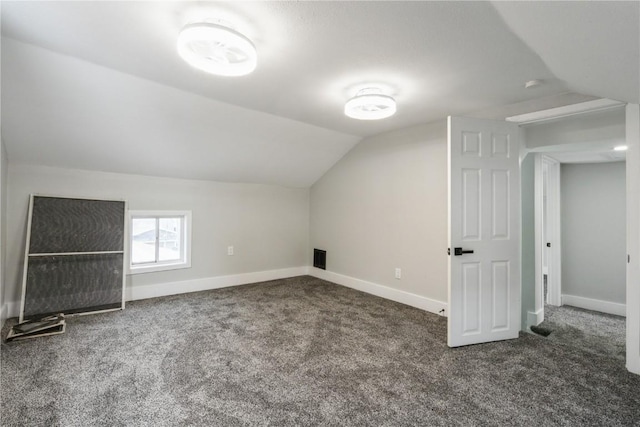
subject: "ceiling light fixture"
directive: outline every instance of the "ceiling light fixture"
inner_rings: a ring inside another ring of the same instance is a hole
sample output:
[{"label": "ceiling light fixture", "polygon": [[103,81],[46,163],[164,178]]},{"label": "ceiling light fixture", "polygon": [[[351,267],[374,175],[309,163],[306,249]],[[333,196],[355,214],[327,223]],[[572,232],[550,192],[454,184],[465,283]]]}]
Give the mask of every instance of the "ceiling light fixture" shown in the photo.
[{"label": "ceiling light fixture", "polygon": [[257,53],[254,45],[247,37],[229,27],[213,23],[195,23],[186,25],[181,31],[178,38],[177,48],[180,56],[193,67],[212,74],[227,76],[241,76],[251,73],[257,66]]},{"label": "ceiling light fixture", "polygon": [[366,88],[361,90],[345,104],[344,113],[349,117],[361,120],[377,120],[386,118],[392,116],[396,111],[396,102],[392,97],[382,94],[380,89],[376,88]]},{"label": "ceiling light fixture", "polygon": [[618,146],[614,147],[614,151],[625,151],[629,148],[628,147],[627,145],[620,145],[622,146]]}]

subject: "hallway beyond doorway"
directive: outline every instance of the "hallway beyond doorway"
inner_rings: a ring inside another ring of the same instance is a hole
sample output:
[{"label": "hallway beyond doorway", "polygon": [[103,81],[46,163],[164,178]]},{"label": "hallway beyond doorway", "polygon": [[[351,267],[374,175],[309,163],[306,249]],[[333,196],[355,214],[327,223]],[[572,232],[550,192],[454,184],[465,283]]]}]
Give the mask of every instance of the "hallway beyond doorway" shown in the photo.
[{"label": "hallway beyond doorway", "polygon": [[571,347],[602,356],[607,356],[619,360],[623,365],[625,360],[625,317],[607,314],[564,305],[559,307],[545,304],[545,320],[538,326],[552,331],[546,338],[562,345]]}]

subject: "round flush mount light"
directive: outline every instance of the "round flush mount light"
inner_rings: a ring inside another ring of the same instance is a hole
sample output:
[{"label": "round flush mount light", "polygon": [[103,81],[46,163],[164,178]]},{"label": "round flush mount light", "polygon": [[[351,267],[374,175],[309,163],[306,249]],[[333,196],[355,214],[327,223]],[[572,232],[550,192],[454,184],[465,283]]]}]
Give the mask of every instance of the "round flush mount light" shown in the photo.
[{"label": "round flush mount light", "polygon": [[625,151],[629,148],[628,147],[627,145],[622,145],[614,147],[614,151]]},{"label": "round flush mount light", "polygon": [[177,46],[179,55],[193,67],[209,73],[224,76],[241,76],[251,73],[257,66],[257,53],[254,45],[247,37],[229,27],[213,23],[195,23],[186,25],[179,34]]},{"label": "round flush mount light", "polygon": [[396,111],[396,102],[392,97],[382,94],[380,89],[376,88],[366,88],[361,90],[345,104],[344,113],[349,117],[361,120],[377,120],[386,118],[392,116]]}]

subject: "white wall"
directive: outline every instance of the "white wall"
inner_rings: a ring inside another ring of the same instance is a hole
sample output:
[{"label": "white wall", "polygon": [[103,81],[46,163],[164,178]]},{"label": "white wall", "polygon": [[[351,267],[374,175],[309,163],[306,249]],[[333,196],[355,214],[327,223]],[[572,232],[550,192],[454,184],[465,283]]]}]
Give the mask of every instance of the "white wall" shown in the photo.
[{"label": "white wall", "polygon": [[623,304],[626,302],[626,171],[624,162],[588,164],[561,164],[562,286],[563,302],[567,302],[565,295]]},{"label": "white wall", "polygon": [[[7,316],[7,310],[5,306],[5,282],[4,278],[5,272],[5,256],[6,252],[5,248],[6,234],[6,210],[7,178],[7,159],[5,147],[2,138],[2,115],[0,106],[0,326],[1,328]],[[0,1],[0,32],[1,28],[2,5]],[[0,65],[2,62],[1,42],[0,44]],[[1,75],[1,66],[0,69],[0,81],[2,80]],[[1,90],[0,88],[0,100],[2,99]]]},{"label": "white wall", "polygon": [[[173,290],[164,288],[162,293],[178,293],[194,289],[190,281],[226,276],[303,267],[307,265],[309,241],[309,190],[251,184],[236,184],[96,172],[10,164],[8,177],[9,188],[6,256],[7,301],[17,303],[20,298],[22,267],[29,194],[34,193],[42,194],[127,200],[130,210],[191,210],[193,224],[192,268],[135,275],[128,278],[129,295],[152,296],[154,291],[139,292],[141,287],[169,283]],[[226,251],[228,245],[234,245],[236,255],[228,256]],[[11,314],[17,314],[14,307]]]},{"label": "white wall", "polygon": [[[310,223],[311,247],[327,250],[327,270],[340,276],[324,276],[347,285],[353,285],[358,278],[361,289],[382,295],[430,310],[447,305],[447,137],[446,121],[414,127],[365,139],[342,159],[311,188],[311,218]],[[402,276],[400,280],[394,278],[394,268],[402,268]]]},{"label": "white wall", "polygon": [[6,273],[6,234],[7,229],[6,225],[7,213],[7,179],[8,165],[6,152],[4,144],[0,137],[0,327],[8,316],[8,310],[6,305],[7,283],[5,279]]}]

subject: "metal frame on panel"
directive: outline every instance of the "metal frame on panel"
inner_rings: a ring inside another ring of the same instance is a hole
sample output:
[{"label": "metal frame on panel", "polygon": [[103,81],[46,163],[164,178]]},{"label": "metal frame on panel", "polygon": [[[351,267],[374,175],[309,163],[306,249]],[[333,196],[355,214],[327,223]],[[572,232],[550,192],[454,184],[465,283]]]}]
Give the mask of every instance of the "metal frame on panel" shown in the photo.
[{"label": "metal frame on panel", "polygon": [[[66,316],[76,316],[121,310],[125,309],[125,296],[128,254],[128,204],[126,200],[120,199],[102,199],[86,197],[65,196],[36,194],[30,194],[27,227],[24,261],[23,266],[22,288],[19,318],[20,323],[24,322],[24,312],[26,300],[27,276],[30,258],[35,258],[45,256],[66,256],[89,255],[112,254],[122,254],[122,298],[121,307],[82,312],[70,314]],[[123,247],[121,251],[100,251],[78,252],[44,253],[39,253],[29,254],[31,243],[31,231],[33,216],[34,197],[67,199],[80,200],[90,200],[108,202],[121,202],[124,204],[123,215]]]},{"label": "metal frame on panel", "polygon": [[27,273],[28,267],[31,232],[32,219],[34,194],[31,194],[29,200],[29,205],[27,227],[27,231],[25,249],[24,261],[23,266],[22,287],[20,308],[19,321],[21,324],[24,320],[24,312],[26,292]]}]

